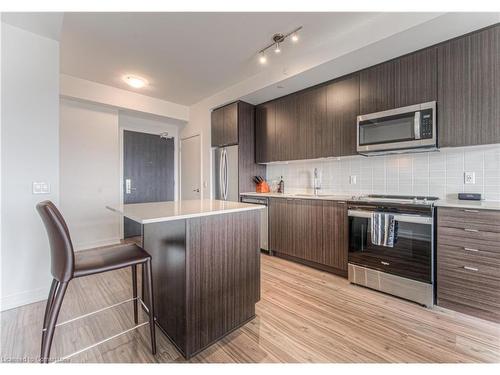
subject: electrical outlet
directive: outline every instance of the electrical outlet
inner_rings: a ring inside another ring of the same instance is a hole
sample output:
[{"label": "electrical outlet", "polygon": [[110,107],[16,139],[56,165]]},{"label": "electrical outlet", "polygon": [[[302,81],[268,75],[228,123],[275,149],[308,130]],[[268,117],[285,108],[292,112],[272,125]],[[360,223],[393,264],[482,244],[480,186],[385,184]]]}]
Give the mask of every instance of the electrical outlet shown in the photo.
[{"label": "electrical outlet", "polygon": [[351,185],[355,185],[357,182],[356,175],[351,175],[349,178],[349,182]]},{"label": "electrical outlet", "polygon": [[467,184],[475,184],[475,172],[464,172],[464,183]]},{"label": "electrical outlet", "polygon": [[32,187],[32,193],[35,194],[50,194],[50,184],[45,182],[33,182]]}]

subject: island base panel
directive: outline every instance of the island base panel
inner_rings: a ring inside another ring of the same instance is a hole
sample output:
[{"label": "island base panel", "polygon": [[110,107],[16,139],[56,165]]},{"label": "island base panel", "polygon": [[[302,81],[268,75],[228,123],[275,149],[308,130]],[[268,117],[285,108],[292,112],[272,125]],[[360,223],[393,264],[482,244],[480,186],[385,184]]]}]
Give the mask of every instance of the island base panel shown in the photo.
[{"label": "island base panel", "polygon": [[152,256],[155,303],[155,309],[157,313],[157,323],[186,358],[190,357],[246,323],[255,316],[255,303],[260,299],[260,271],[259,226],[260,215],[258,211],[241,212],[148,224],[144,225],[144,247]]}]

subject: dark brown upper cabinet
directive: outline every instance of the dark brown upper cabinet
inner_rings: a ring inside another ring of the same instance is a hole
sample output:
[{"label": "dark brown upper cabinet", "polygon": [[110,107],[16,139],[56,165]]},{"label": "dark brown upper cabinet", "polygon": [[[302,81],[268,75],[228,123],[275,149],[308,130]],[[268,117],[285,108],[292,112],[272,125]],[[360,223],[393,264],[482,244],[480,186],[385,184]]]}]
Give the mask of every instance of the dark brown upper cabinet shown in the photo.
[{"label": "dark brown upper cabinet", "polygon": [[426,49],[409,54],[364,70],[360,72],[360,114],[365,114],[437,100],[437,56],[436,47],[431,47]]},{"label": "dark brown upper cabinet", "polygon": [[356,73],[336,80],[328,85],[326,89],[327,104],[326,105],[327,110],[326,123],[323,128],[322,141],[322,157],[356,155],[356,138],[357,134],[356,123],[356,118],[359,113],[359,74]]},{"label": "dark brown upper cabinet", "polygon": [[298,132],[297,111],[297,99],[295,95],[289,95],[275,101],[275,106],[276,126],[275,130],[276,134],[275,149],[275,160],[279,161],[294,160],[294,158],[302,158],[296,153],[299,151],[300,141]]},{"label": "dark brown upper cabinet", "polygon": [[212,147],[232,145],[238,144],[238,101],[220,108],[213,110],[211,116],[211,141]]},{"label": "dark brown upper cabinet", "polygon": [[364,70],[360,72],[360,114],[367,114],[391,109],[395,107],[395,64],[393,60],[389,61]]},{"label": "dark brown upper cabinet", "polygon": [[296,144],[297,149],[294,149],[294,154],[292,160],[317,158],[322,156],[322,130],[326,123],[326,86],[319,86],[299,92],[296,96],[297,104],[297,132],[298,136]]},{"label": "dark brown upper cabinet", "polygon": [[269,103],[262,104],[256,107],[256,146],[255,157],[257,163],[264,163],[278,160],[275,155],[276,147],[275,148],[276,140],[276,102],[267,102]]},{"label": "dark brown upper cabinet", "polygon": [[439,146],[444,147],[500,143],[500,26],[496,26],[443,43],[438,48],[438,132]]},{"label": "dark brown upper cabinet", "polygon": [[395,86],[395,100],[394,104],[395,108],[433,101],[437,101],[437,48],[431,47],[426,49],[407,55],[401,57],[394,60]]}]

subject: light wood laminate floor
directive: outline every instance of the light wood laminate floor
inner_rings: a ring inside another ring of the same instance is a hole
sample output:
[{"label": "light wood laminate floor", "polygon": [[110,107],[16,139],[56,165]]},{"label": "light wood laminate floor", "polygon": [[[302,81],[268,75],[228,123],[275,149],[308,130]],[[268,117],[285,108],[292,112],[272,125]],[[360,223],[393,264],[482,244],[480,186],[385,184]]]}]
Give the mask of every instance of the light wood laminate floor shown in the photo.
[{"label": "light wood laminate floor", "polygon": [[[262,299],[257,305],[257,318],[193,358],[191,362],[441,362],[500,362],[500,325],[438,308],[426,309],[415,304],[350,284],[346,279],[273,257],[262,255]],[[61,312],[60,321],[130,298],[130,270],[126,269],[71,281]],[[154,358],[150,353],[148,325],[138,329],[71,358],[70,362],[185,362],[161,331],[157,329],[158,353]],[[54,338],[52,357],[61,357],[133,326],[132,304],[129,303],[58,328]],[[40,331],[45,302],[40,302],[1,313],[1,361],[31,361],[39,355]],[[143,313],[140,321],[147,321]]]}]

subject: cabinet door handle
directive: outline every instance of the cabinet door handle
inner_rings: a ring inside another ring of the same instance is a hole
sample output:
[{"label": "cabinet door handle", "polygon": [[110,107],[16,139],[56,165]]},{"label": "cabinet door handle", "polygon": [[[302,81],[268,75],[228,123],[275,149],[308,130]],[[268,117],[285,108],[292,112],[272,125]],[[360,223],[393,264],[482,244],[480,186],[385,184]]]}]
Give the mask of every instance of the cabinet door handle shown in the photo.
[{"label": "cabinet door handle", "polygon": [[381,264],[387,266],[391,264],[389,262],[381,261]]},{"label": "cabinet door handle", "polygon": [[464,266],[462,267],[466,270],[477,272],[478,270],[478,268],[468,266]]},{"label": "cabinet door handle", "polygon": [[462,211],[466,212],[471,213],[479,213],[479,212],[478,210],[465,209]]},{"label": "cabinet door handle", "polygon": [[472,248],[464,247],[465,252],[466,251],[473,252],[477,252],[480,250]]},{"label": "cabinet door handle", "polygon": [[464,231],[471,232],[480,232],[476,229],[464,228]]}]

